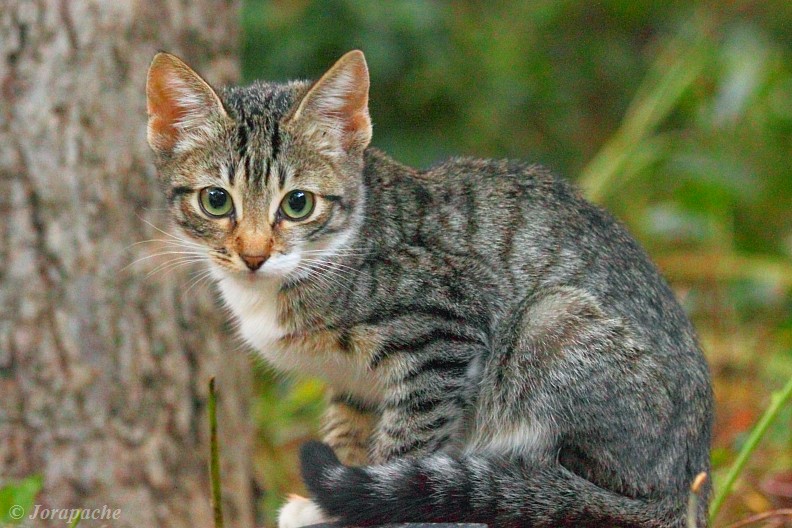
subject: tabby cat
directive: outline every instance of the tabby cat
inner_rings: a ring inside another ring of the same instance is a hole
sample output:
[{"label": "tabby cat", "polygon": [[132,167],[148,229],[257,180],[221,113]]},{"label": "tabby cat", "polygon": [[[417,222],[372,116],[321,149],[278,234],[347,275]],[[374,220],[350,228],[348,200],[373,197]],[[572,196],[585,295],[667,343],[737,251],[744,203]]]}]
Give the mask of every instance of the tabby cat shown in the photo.
[{"label": "tabby cat", "polygon": [[[508,160],[452,159],[422,172],[403,165],[369,146],[372,130],[368,109],[369,76],[363,52],[351,51],[315,82],[263,83],[217,91],[174,55],[158,53],[148,74],[148,137],[173,219],[186,236],[203,247],[223,299],[239,323],[240,334],[279,371],[322,378],[330,388],[323,443],[312,442],[302,448],[302,475],[313,499],[292,497],[281,511],[280,526],[288,528],[326,521],[358,526],[403,522],[482,522],[494,527],[616,526],[683,527],[690,483],[699,472],[708,471],[712,408],[710,375],[687,317],[645,253],[618,222],[541,167]],[[705,524],[708,489],[698,511],[699,526]]]}]

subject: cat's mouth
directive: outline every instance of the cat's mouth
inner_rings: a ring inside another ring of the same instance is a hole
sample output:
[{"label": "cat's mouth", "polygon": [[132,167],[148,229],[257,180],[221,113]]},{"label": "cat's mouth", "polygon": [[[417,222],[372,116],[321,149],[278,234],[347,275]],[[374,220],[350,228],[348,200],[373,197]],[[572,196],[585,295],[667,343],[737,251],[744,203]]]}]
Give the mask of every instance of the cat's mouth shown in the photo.
[{"label": "cat's mouth", "polygon": [[229,272],[237,278],[251,282],[259,280],[269,280],[282,278],[281,274],[275,271],[264,269],[266,268],[250,269],[241,267],[231,270]]},{"label": "cat's mouth", "polygon": [[283,280],[299,268],[300,260],[299,255],[278,253],[266,256],[238,255],[238,258],[231,262],[225,261],[215,263],[224,273],[236,279],[251,283],[259,281]]},{"label": "cat's mouth", "polygon": [[268,272],[261,269],[255,270],[251,270],[240,267],[221,266],[219,270],[222,278],[226,280],[230,280],[240,285],[245,285],[251,287],[257,285],[283,281],[284,277],[278,273]]}]

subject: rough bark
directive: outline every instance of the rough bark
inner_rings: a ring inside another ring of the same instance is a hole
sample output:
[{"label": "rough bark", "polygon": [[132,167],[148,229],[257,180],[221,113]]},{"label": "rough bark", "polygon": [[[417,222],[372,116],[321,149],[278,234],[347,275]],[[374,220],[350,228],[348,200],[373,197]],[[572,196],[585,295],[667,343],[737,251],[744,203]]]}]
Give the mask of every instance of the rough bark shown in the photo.
[{"label": "rough bark", "polygon": [[210,287],[201,286],[185,292],[191,279],[186,267],[145,277],[152,266],[125,267],[150,245],[131,246],[137,241],[164,237],[143,221],[165,228],[167,221],[145,139],[145,79],[148,63],[158,48],[178,53],[219,84],[237,77],[237,2],[212,0],[167,1],[3,0],[0,10],[0,278],[0,473],[4,478],[41,474],[46,484],[37,501],[44,508],[108,507],[121,509],[121,517],[112,527],[210,527],[212,520],[207,470],[208,436],[206,409],[208,377],[217,375],[226,526],[253,526],[250,454],[251,429],[245,411],[250,389],[248,359],[223,327],[224,317]]}]

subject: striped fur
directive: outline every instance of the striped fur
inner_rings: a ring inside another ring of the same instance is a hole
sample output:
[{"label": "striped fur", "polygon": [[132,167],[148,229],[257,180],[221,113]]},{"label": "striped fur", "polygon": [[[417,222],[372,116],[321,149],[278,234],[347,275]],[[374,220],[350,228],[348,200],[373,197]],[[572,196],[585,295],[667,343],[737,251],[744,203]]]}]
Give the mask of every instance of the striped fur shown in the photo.
[{"label": "striped fur", "polygon": [[[345,525],[364,525],[412,521],[475,521],[497,526],[683,526],[688,485],[699,471],[708,471],[712,406],[709,373],[688,320],[650,260],[620,224],[542,168],[514,161],[454,159],[421,172],[399,164],[368,145],[371,130],[367,112],[368,78],[362,53],[345,55],[318,83],[257,84],[218,92],[216,107],[189,149],[164,149],[162,140],[152,142],[159,172],[175,221],[189,238],[204,246],[224,300],[248,342],[280,371],[323,378],[334,391],[325,421],[324,444],[308,444],[303,453],[303,476],[316,501],[293,500],[280,519],[283,528],[317,520],[317,511]],[[232,218],[209,219],[196,204],[200,188],[220,185],[232,195],[237,212]],[[286,191],[304,189],[317,195],[317,208],[305,221],[289,222],[280,217],[277,209]],[[268,257],[261,269],[249,271],[239,257],[250,247],[261,247]],[[179,84],[211,91],[203,81]],[[706,499],[699,510],[700,527],[705,521]],[[197,75],[181,65],[174,75]],[[205,92],[191,101],[215,101]]]}]

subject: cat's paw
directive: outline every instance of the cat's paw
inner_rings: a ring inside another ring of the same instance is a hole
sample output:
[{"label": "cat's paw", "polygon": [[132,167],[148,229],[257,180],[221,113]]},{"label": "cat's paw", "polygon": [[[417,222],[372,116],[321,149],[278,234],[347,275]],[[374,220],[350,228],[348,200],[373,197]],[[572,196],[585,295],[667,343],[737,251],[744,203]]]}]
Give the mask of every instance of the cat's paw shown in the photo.
[{"label": "cat's paw", "polygon": [[330,522],[330,520],[320,509],[314,502],[307,498],[296,495],[290,495],[284,505],[280,510],[278,518],[278,528],[298,528],[311,525]]}]

